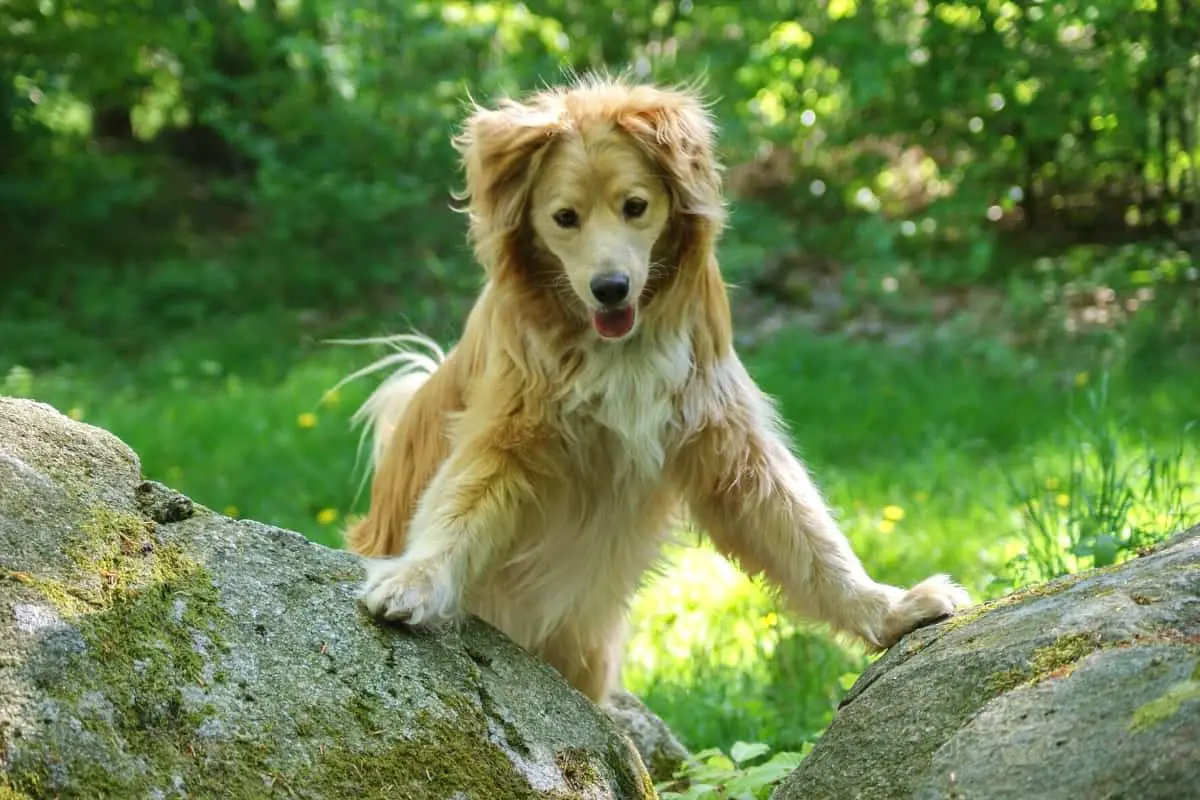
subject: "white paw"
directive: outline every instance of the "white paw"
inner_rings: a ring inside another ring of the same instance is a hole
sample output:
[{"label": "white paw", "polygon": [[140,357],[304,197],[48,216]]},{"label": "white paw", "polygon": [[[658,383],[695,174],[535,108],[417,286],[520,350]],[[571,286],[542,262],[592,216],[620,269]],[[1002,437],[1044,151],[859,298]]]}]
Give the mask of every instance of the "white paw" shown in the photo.
[{"label": "white paw", "polygon": [[970,603],[969,596],[963,588],[955,584],[945,575],[935,575],[923,581],[904,593],[897,596],[890,605],[882,627],[880,645],[885,648],[890,647],[906,634],[918,628],[953,615],[956,609]]},{"label": "white paw", "polygon": [[372,615],[388,620],[406,622],[413,625],[434,625],[449,621],[456,616],[459,596],[449,570],[443,565],[426,562],[414,562],[403,557],[366,560],[367,577],[360,594],[360,601]]}]

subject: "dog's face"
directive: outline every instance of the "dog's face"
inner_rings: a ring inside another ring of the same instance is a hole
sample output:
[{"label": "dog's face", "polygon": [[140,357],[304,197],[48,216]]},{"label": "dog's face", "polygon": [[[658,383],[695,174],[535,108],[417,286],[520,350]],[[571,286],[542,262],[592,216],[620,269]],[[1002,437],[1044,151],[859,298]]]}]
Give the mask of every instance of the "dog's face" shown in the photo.
[{"label": "dog's face", "polygon": [[598,122],[562,135],[552,144],[533,183],[528,210],[530,224],[541,243],[557,260],[571,289],[587,313],[599,337],[618,341],[632,334],[637,324],[639,300],[653,270],[652,251],[669,224],[672,199],[662,176],[634,138],[611,123]]},{"label": "dog's face", "polygon": [[689,92],[592,77],[564,89],[547,89],[524,101],[502,100],[493,108],[476,107],[456,141],[466,172],[472,235],[479,258],[493,278],[521,282],[532,289],[550,288],[572,317],[589,321],[598,337],[617,342],[634,334],[651,287],[672,281],[676,275],[703,269],[724,216],[717,164],[713,154],[714,125],[696,96]]}]

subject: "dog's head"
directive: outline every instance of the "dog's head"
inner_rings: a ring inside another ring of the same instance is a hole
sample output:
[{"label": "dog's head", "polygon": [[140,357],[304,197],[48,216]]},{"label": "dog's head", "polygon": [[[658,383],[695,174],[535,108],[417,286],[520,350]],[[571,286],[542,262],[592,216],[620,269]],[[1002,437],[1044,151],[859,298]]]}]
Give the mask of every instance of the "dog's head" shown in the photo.
[{"label": "dog's head", "polygon": [[683,271],[702,268],[723,221],[719,168],[713,152],[714,125],[696,93],[591,77],[568,88],[545,90],[523,101],[504,100],[493,108],[476,108],[456,141],[465,165],[472,234],[479,257],[494,278],[512,278],[553,292],[575,317],[588,319],[600,338],[618,341],[631,335],[646,304]]}]

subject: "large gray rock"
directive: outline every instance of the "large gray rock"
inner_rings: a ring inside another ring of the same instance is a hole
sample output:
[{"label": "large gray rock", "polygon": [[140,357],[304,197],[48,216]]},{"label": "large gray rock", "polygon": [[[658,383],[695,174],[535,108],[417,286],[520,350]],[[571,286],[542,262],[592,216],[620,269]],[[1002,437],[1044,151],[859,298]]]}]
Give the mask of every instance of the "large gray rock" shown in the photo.
[{"label": "large gray rock", "polygon": [[1077,800],[1095,798],[1142,800],[1200,798],[1200,529],[1178,535],[1154,551],[1115,567],[1064,578],[977,608],[941,624],[912,633],[870,667],[851,690],[837,716],[800,767],[775,791],[775,800],[916,798],[920,800]]},{"label": "large gray rock", "polygon": [[314,545],[295,533],[218,516],[158,484],[143,482],[136,454],[108,432],[69,420],[44,404],[0,398],[0,798],[80,798],[257,797],[499,800],[506,798],[652,798],[650,778],[626,735],[552,670],[479,621],[451,635],[425,635],[377,624],[357,608],[354,595],[361,569],[353,556]]}]

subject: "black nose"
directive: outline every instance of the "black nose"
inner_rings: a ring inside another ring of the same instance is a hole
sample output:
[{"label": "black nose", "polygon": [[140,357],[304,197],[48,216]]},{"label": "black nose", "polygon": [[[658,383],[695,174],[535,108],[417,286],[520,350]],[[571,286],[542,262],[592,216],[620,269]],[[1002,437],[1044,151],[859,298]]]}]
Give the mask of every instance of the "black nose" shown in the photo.
[{"label": "black nose", "polygon": [[598,302],[605,306],[617,306],[628,298],[630,285],[628,276],[622,273],[613,272],[595,276],[590,283],[591,292]]}]

